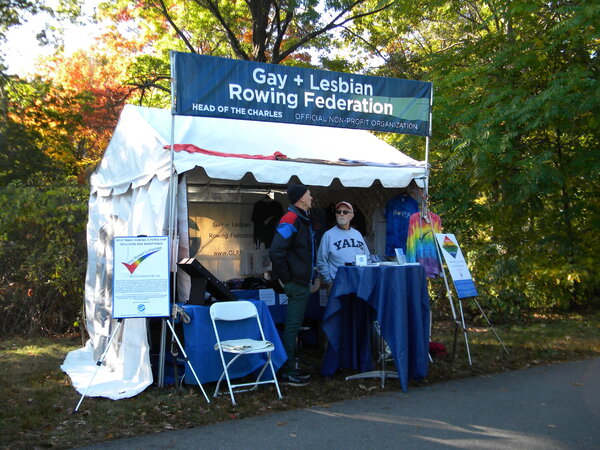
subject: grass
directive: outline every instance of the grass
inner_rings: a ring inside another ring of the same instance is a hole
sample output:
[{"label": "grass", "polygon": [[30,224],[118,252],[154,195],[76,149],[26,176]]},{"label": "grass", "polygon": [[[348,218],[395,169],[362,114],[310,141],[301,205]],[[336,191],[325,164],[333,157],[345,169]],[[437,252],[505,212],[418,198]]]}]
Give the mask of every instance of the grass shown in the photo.
[{"label": "grass", "polygon": [[[301,389],[282,386],[283,400],[278,400],[272,386],[264,386],[257,392],[236,395],[237,406],[233,407],[227,395],[214,399],[207,404],[197,386],[185,386],[180,389],[150,387],[136,397],[117,401],[101,398],[85,398],[77,414],[72,412],[80,397],[60,368],[66,354],[82,345],[78,335],[51,338],[22,339],[14,338],[0,340],[0,394],[4,404],[0,414],[0,448],[40,448],[44,447],[71,448],[112,439],[192,427],[278,411],[326,404],[345,399],[364,397],[381,390],[379,379],[344,380],[347,373],[339,373],[330,378],[319,377],[319,370],[322,354],[320,349],[304,349],[304,360],[315,377],[313,383]],[[525,322],[504,324],[494,327],[510,353],[506,355],[489,326],[469,327],[469,340],[473,364],[469,366],[463,336],[459,332],[455,358],[435,359],[427,379],[411,383],[410,389],[418,389],[420,385],[559,362],[600,357],[600,310],[583,314],[537,316]],[[444,343],[452,353],[454,324],[438,320],[434,325],[432,340]],[[394,380],[388,380],[384,391],[398,391],[400,385]],[[210,396],[214,388],[214,382],[204,386]]]}]

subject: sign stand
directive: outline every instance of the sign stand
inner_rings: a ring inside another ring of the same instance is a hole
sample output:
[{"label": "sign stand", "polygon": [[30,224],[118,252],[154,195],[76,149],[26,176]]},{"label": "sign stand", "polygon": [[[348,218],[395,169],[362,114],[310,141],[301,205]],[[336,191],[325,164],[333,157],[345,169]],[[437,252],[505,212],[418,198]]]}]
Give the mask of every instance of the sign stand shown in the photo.
[{"label": "sign stand", "polygon": [[184,356],[184,360],[188,365],[192,373],[204,396],[207,402],[207,403],[211,403],[191,363],[185,350],[178,337],[174,327],[170,320],[166,319],[164,320],[171,330],[172,335],[176,341],[179,348]]},{"label": "sign stand", "polygon": [[85,390],[76,406],[73,411],[75,413],[77,412],[91,386],[93,381],[99,370],[104,361],[104,359],[110,348],[110,346],[116,334],[120,328],[124,319],[120,318],[116,320],[118,321],[117,325],[113,331],[108,341],[105,349],[96,363],[96,368]]},{"label": "sign stand", "polygon": [[455,326],[454,330],[454,334],[452,358],[454,361],[456,350],[457,334],[458,336],[459,327],[461,327],[464,335],[469,365],[472,365],[472,361],[471,357],[467,331],[462,308],[462,303],[459,297],[460,321],[458,320],[452,296],[452,292],[449,286],[443,263],[441,252],[437,244],[435,246],[438,257],[438,261],[442,270],[442,277],[444,281],[447,296],[451,309]]},{"label": "sign stand", "polygon": [[[510,354],[490,321],[477,300],[477,291],[455,236],[451,234],[436,233],[436,249],[440,265],[455,323],[454,339],[453,346],[453,359],[455,355],[458,330],[460,325],[463,330],[469,363],[472,366],[467,329],[465,322],[462,301],[463,298],[469,298],[473,300],[481,312],[505,352]],[[443,258],[446,262],[446,266],[453,280],[457,295],[460,314],[460,321],[458,321],[453,304],[452,295],[444,269]]]},{"label": "sign stand", "polygon": [[[211,403],[176,333],[173,324],[167,319],[170,315],[169,307],[170,303],[169,274],[169,238],[165,236],[131,236],[129,237],[115,237],[113,241],[114,250],[113,271],[113,305],[112,317],[117,319],[117,325],[113,331],[100,358],[96,363],[96,369],[73,412],[77,412],[89,390],[95,377],[104,361],[112,343],[125,318],[140,318],[163,317],[162,329],[168,325],[181,351],[207,402]],[[161,347],[161,358],[165,357]],[[165,344],[163,338],[161,345]]]},{"label": "sign stand", "polygon": [[[101,366],[104,362],[105,357],[108,352],[113,341],[124,320],[123,318],[117,319],[117,324],[107,343],[106,347],[96,364],[96,368],[85,390],[73,411],[75,414],[79,408],[87,394],[91,385]],[[170,328],[173,336],[175,339],[184,357],[185,362],[187,363],[207,402],[210,403],[210,401],[186,353],[177,335],[173,326],[169,320],[164,320]]]},{"label": "sign stand", "polygon": [[476,298],[477,297],[472,297],[471,300],[473,300],[486,320],[494,334],[497,339],[506,353],[507,354],[509,354],[509,352],[502,341],[485,313]]}]

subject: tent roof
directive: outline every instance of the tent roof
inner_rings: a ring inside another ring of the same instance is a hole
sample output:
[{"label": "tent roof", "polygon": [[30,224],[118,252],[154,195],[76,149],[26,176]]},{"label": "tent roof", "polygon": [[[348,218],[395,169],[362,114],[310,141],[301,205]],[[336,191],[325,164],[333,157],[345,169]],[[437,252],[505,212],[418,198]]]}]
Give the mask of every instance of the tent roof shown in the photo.
[{"label": "tent roof", "polygon": [[[206,150],[231,154],[270,155],[279,152],[287,156],[288,160],[265,160],[211,155],[181,151],[174,153],[175,170],[180,174],[198,167],[203,168],[207,176],[213,179],[239,181],[249,172],[260,183],[286,185],[294,174],[303,183],[309,186],[329,186],[337,178],[344,187],[369,187],[378,179],[384,187],[406,187],[412,179],[422,179],[425,175],[425,164],[407,156],[367,131],[337,128],[266,122],[184,116],[175,116],[174,144],[191,144]],[[91,178],[92,192],[104,196],[124,193],[131,187],[135,188],[145,185],[155,176],[162,180],[168,178],[171,159],[169,148],[171,137],[171,112],[167,110],[126,105],[122,112],[115,131],[98,168]],[[364,164],[340,164],[340,160],[369,161]],[[305,161],[293,161],[300,158]]]}]

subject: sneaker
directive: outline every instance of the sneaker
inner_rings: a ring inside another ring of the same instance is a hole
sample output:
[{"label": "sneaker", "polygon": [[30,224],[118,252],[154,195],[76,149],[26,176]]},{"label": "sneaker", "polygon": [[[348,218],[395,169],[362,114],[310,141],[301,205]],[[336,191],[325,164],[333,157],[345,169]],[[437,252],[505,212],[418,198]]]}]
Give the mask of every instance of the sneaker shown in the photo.
[{"label": "sneaker", "polygon": [[308,385],[311,380],[311,374],[302,375],[292,372],[293,373],[283,374],[281,380],[282,384],[299,387]]},{"label": "sneaker", "polygon": [[308,373],[302,372],[298,370],[294,372],[294,376],[298,379],[308,383],[311,381],[312,377],[310,373]]}]

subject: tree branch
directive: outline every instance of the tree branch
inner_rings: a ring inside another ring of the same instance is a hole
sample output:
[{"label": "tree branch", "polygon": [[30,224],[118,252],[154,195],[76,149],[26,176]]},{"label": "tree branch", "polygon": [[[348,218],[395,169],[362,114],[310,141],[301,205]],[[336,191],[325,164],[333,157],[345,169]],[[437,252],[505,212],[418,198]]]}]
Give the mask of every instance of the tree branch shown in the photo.
[{"label": "tree branch", "polygon": [[193,0],[202,8],[208,9],[219,22],[225,31],[229,42],[234,52],[240,59],[247,60],[251,59],[247,53],[243,49],[240,42],[222,15],[219,9],[219,0]]},{"label": "tree branch", "polygon": [[271,1],[263,0],[246,0],[246,3],[250,11],[252,18],[252,25],[253,53],[252,51],[253,60],[261,62],[266,62],[266,57],[265,57],[267,46],[269,39],[269,14],[271,7]]},{"label": "tree branch", "polygon": [[183,32],[175,23],[172,19],[169,13],[163,0],[158,0],[163,14],[171,25],[175,31],[178,36],[183,40],[187,48],[193,53],[197,53],[196,51]]},{"label": "tree branch", "polygon": [[279,6],[279,2],[275,1],[274,3],[276,10],[275,19],[274,23],[276,24],[277,34],[276,38],[273,45],[273,50],[272,61],[280,61],[280,55],[279,51],[288,28],[294,16],[293,8],[289,3],[286,12],[285,18],[281,22],[281,9]]},{"label": "tree branch", "polygon": [[326,25],[322,28],[308,34],[302,38],[283,52],[282,52],[277,60],[273,58],[272,62],[277,64],[282,61],[303,45],[313,39],[333,29],[344,26],[346,23],[351,22],[359,18],[366,17],[380,12],[388,8],[394,4],[395,0],[388,3],[377,9],[363,13],[358,14],[343,20],[339,23],[335,23],[358,5],[364,2],[366,0],[357,0],[346,8],[345,8]]},{"label": "tree branch", "polygon": [[170,80],[170,76],[159,75],[149,79],[145,80],[141,82],[129,82],[125,84],[133,87],[136,89],[144,91],[149,88],[155,88],[167,93],[171,93],[170,88],[167,88],[157,83],[161,80]]}]

